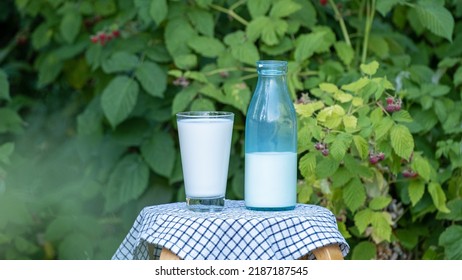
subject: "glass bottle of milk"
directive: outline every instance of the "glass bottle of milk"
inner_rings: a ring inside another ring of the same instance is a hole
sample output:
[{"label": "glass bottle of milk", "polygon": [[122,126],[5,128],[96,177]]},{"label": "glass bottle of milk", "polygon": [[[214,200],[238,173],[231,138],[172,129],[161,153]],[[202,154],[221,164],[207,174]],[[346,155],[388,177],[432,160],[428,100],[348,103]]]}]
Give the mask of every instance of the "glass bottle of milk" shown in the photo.
[{"label": "glass bottle of milk", "polygon": [[289,94],[286,80],[287,66],[287,61],[262,60],[257,62],[258,81],[246,115],[245,138],[245,204],[247,208],[254,210],[265,210],[269,211],[284,210],[292,210],[296,204],[297,168],[297,126],[295,110]]}]

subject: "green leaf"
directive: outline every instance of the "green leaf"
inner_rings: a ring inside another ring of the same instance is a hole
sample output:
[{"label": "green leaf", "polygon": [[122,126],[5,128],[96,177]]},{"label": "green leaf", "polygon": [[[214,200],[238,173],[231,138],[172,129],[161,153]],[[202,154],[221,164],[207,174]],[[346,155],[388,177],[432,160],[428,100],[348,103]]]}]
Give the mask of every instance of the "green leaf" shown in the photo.
[{"label": "green leaf", "polygon": [[398,4],[404,2],[401,0],[381,0],[376,2],[376,10],[380,12],[384,17],[391,11],[394,6]]},{"label": "green leaf", "polygon": [[297,3],[293,1],[289,0],[284,0],[286,1],[276,1],[273,5],[270,12],[270,16],[273,17],[279,17],[279,18],[288,16],[296,12],[301,9],[301,6]]},{"label": "green leaf", "polygon": [[361,64],[360,67],[361,71],[365,74],[371,76],[373,76],[377,71],[379,67],[379,63],[376,61],[372,61],[371,63],[365,64]]},{"label": "green leaf", "polygon": [[251,42],[249,41],[244,42],[244,43],[231,46],[231,53],[233,57],[239,61],[250,65],[255,66],[256,62],[260,59],[260,56],[258,50],[255,45]]},{"label": "green leaf", "polygon": [[372,238],[377,244],[383,241],[387,241],[390,242],[392,231],[391,223],[392,224],[390,213],[386,212],[374,212],[373,216],[372,217],[371,223],[373,231],[372,232]]},{"label": "green leaf", "polygon": [[317,175],[317,178],[322,179],[327,178],[331,176],[336,172],[339,167],[339,162],[329,156],[330,157],[325,157],[320,160],[318,163],[317,161],[315,174]]},{"label": "green leaf", "polygon": [[380,196],[372,199],[369,203],[369,205],[370,209],[375,210],[381,210],[388,206],[391,203],[392,199],[390,196]]},{"label": "green leaf", "polygon": [[8,164],[10,163],[10,159],[9,159],[13,152],[15,148],[15,144],[13,142],[9,142],[1,145],[0,146],[0,162],[3,162],[4,164]]},{"label": "green leaf", "polygon": [[319,88],[325,92],[330,93],[335,93],[339,90],[338,88],[335,84],[329,83],[321,83],[320,85],[319,83]]},{"label": "green leaf", "polygon": [[444,213],[440,212],[437,214],[437,218],[440,219],[444,219],[454,221],[462,221],[462,199],[458,198],[450,201],[447,204],[447,206],[450,211],[449,213]]},{"label": "green leaf", "polygon": [[414,7],[418,17],[422,25],[428,29],[433,33],[438,36],[445,38],[452,42],[452,36],[455,24],[454,19],[450,11],[449,11],[442,5],[434,1],[419,1]]},{"label": "green leaf", "polygon": [[135,72],[135,76],[138,80],[143,88],[151,95],[155,97],[160,97],[162,98],[167,87],[167,75],[163,69],[153,62],[146,61],[140,65]]},{"label": "green leaf", "polygon": [[439,245],[444,247],[447,258],[454,260],[462,260],[462,242],[460,242],[462,239],[462,226],[458,225],[451,225],[440,235],[439,240]]},{"label": "green leaf", "polygon": [[312,102],[305,104],[295,104],[294,106],[297,113],[298,114],[303,117],[307,118],[312,116],[314,112],[319,110],[323,108],[324,107],[324,103],[321,101],[315,101],[317,102]]},{"label": "green leaf", "polygon": [[221,41],[215,38],[202,36],[198,36],[191,38],[188,42],[188,46],[189,46],[195,51],[205,57],[209,57],[212,58],[216,57],[222,53],[225,49],[224,45],[221,42]]},{"label": "green leaf", "polygon": [[405,110],[399,110],[401,111],[394,112],[392,116],[392,119],[397,122],[408,123],[410,123],[414,121],[409,113]]},{"label": "green leaf", "polygon": [[202,34],[209,37],[213,37],[214,35],[214,30],[215,24],[213,15],[214,14],[207,11],[200,9],[192,9],[188,11],[187,15],[189,19],[197,31]]},{"label": "green leaf", "polygon": [[0,108],[0,133],[6,133],[4,132],[13,133],[19,133],[23,132],[23,122],[19,114],[15,111],[9,108]]},{"label": "green leaf", "polygon": [[351,259],[354,260],[371,260],[376,259],[377,252],[376,245],[373,243],[369,241],[363,241],[359,243],[353,248]]},{"label": "green leaf", "polygon": [[391,118],[390,117],[386,117],[382,119],[375,125],[374,124],[375,139],[378,140],[382,139],[390,130],[395,124]]},{"label": "green leaf", "polygon": [[428,186],[428,191],[430,194],[432,198],[434,204],[439,211],[444,213],[448,213],[451,211],[447,208],[446,203],[446,196],[440,184],[433,182],[431,182]]},{"label": "green leaf", "polygon": [[145,159],[153,171],[160,175],[164,176],[169,178],[172,173],[174,167],[176,155],[176,150],[174,146],[174,141],[168,133],[164,132],[155,132],[150,140],[146,141],[141,147],[141,151],[142,155]]},{"label": "green leaf", "polygon": [[260,49],[267,54],[274,56],[280,55],[285,53],[288,52],[294,48],[293,42],[286,36],[280,40],[279,44],[272,46],[262,45]]},{"label": "green leaf", "polygon": [[0,68],[0,99],[10,100],[10,95],[9,84],[8,79],[6,73],[2,70]]},{"label": "green leaf", "polygon": [[356,177],[356,175],[352,173],[347,169],[344,167],[339,167],[335,173],[336,174],[333,174],[331,178],[332,182],[332,187],[335,188],[340,188],[346,185],[352,178]]},{"label": "green leaf", "polygon": [[193,54],[185,54],[183,55],[178,55],[174,57],[174,62],[175,64],[178,68],[187,70],[193,68],[197,65],[197,56]]},{"label": "green leaf", "polygon": [[150,15],[156,24],[159,25],[166,17],[168,13],[168,9],[167,0],[153,0],[151,1],[150,10]]},{"label": "green leaf", "polygon": [[329,49],[335,41],[335,36],[331,29],[326,27],[315,29],[312,33],[305,35],[301,35],[297,38],[296,42],[296,46],[294,56],[296,61],[300,62],[309,58],[315,53],[320,53],[329,51]]},{"label": "green leaf", "polygon": [[164,44],[157,44],[159,45],[150,46],[145,48],[145,53],[147,57],[156,62],[168,62],[172,61],[172,59],[166,48]]},{"label": "green leaf", "polygon": [[60,74],[63,67],[63,63],[55,54],[51,53],[46,55],[44,59],[40,63],[39,67],[38,68],[39,73],[38,80],[38,87],[40,88],[45,86],[56,80],[56,79],[59,75]]},{"label": "green leaf", "polygon": [[172,57],[176,58],[177,55],[182,55],[189,54],[190,50],[187,44],[189,40],[193,37],[197,36],[196,32],[188,21],[184,18],[177,18],[168,21],[166,25],[164,34],[166,47]]},{"label": "green leaf", "polygon": [[354,135],[353,137],[353,141],[357,150],[359,155],[363,160],[367,158],[369,154],[369,146],[367,141],[363,137],[358,135]]},{"label": "green leaf", "polygon": [[197,95],[197,89],[193,87],[187,87],[182,90],[175,95],[173,100],[172,109],[172,115],[173,115],[179,112],[186,110],[190,104],[194,99]]},{"label": "green leaf", "polygon": [[349,183],[343,190],[343,199],[348,209],[349,209],[353,212],[354,212],[364,205],[366,200],[366,192],[364,187],[360,179],[356,178],[353,178]]},{"label": "green leaf", "polygon": [[344,115],[342,121],[343,119],[343,123],[346,132],[352,132],[356,131],[357,127],[357,119],[355,116],[351,115]]},{"label": "green leaf", "polygon": [[417,172],[421,178],[428,182],[430,180],[431,174],[431,167],[428,161],[421,156],[419,155],[414,155],[411,166],[413,170]]},{"label": "green leaf", "polygon": [[213,0],[195,0],[195,1],[199,7],[206,8],[211,4],[212,4]]},{"label": "green leaf", "polygon": [[73,43],[80,30],[82,22],[82,18],[80,14],[79,14],[74,11],[73,11],[66,13],[63,17],[60,26],[60,30],[61,34],[66,42],[69,43]]},{"label": "green leaf", "polygon": [[271,6],[271,2],[273,1],[263,0],[254,0],[250,1],[247,1],[247,7],[252,18],[254,19],[260,16],[262,16],[266,14]]},{"label": "green leaf", "polygon": [[344,133],[340,133],[342,134],[337,135],[334,140],[332,144],[329,146],[329,150],[332,157],[338,161],[341,161],[344,157],[348,148],[349,148],[352,138],[350,134]]},{"label": "green leaf", "polygon": [[37,27],[32,34],[32,46],[37,50],[42,48],[48,45],[51,40],[53,36],[53,31],[50,27],[47,22],[44,22]]},{"label": "green leaf", "polygon": [[390,54],[390,49],[388,43],[386,39],[382,37],[382,35],[371,34],[369,38],[369,42],[368,47],[369,50],[380,58],[382,59],[386,59]]},{"label": "green leaf", "polygon": [[414,140],[408,128],[403,125],[397,124],[392,127],[390,133],[391,146],[397,155],[404,159],[409,159],[414,149]]},{"label": "green leaf", "polygon": [[223,87],[225,95],[224,103],[231,105],[238,109],[245,114],[247,111],[248,106],[250,102],[251,94],[252,94],[250,90],[246,84],[241,82],[235,83],[237,82],[227,82]]},{"label": "green leaf", "polygon": [[101,97],[101,105],[104,113],[107,118],[112,126],[112,127],[116,127],[119,123],[125,120],[130,114],[135,106],[137,99],[139,91],[139,87],[136,81],[125,76],[116,76],[108,85],[104,90]]},{"label": "green leaf", "polygon": [[408,193],[413,207],[414,206],[422,199],[425,191],[425,184],[423,181],[419,180],[411,180],[408,186]]},{"label": "green leaf", "polygon": [[367,208],[364,209],[359,211],[354,215],[354,222],[357,228],[359,233],[362,234],[370,224],[374,213],[371,209]]},{"label": "green leaf", "polygon": [[299,168],[300,172],[304,178],[309,178],[315,174],[316,168],[316,154],[312,152],[304,155],[300,160],[299,164]]},{"label": "green leaf", "polygon": [[124,204],[132,200],[139,198],[146,189],[148,185],[149,175],[149,168],[139,155],[135,154],[128,154],[117,163],[109,178],[106,194],[106,199],[105,210],[108,212],[115,210]]},{"label": "green leaf", "polygon": [[460,86],[458,85],[462,84],[462,66],[458,68],[454,74],[453,81],[455,86]]},{"label": "green leaf", "polygon": [[355,54],[353,48],[346,43],[342,41],[334,43],[334,47],[336,52],[341,61],[347,66],[349,66],[353,60]]},{"label": "green leaf", "polygon": [[287,22],[283,20],[263,16],[257,18],[253,20],[248,24],[246,29],[246,33],[250,41],[254,41],[261,37],[262,40],[266,45],[271,46],[278,44],[280,40],[287,30],[288,26]]},{"label": "green leaf", "polygon": [[117,72],[130,71],[134,69],[139,63],[139,60],[137,56],[127,52],[122,51],[114,53],[110,58],[109,58],[103,61],[102,66],[103,69],[105,73],[113,73]]},{"label": "green leaf", "polygon": [[327,107],[320,111],[317,116],[317,120],[328,128],[333,129],[337,128],[342,122],[343,117],[345,113],[344,109],[340,106],[339,105],[335,105],[333,106]]},{"label": "green leaf", "polygon": [[407,249],[411,250],[415,248],[419,243],[419,235],[422,235],[423,232],[420,229],[416,228],[411,228],[409,229],[398,229],[394,230],[394,232],[401,245],[402,245]]},{"label": "green leaf", "polygon": [[201,98],[194,100],[191,104],[191,111],[216,111],[216,107],[214,102],[207,98]]},{"label": "green leaf", "polygon": [[114,0],[97,0],[99,1],[94,1],[94,12],[95,14],[103,16],[103,17],[108,16],[115,13],[117,10],[117,6]]},{"label": "green leaf", "polygon": [[349,84],[345,85],[342,86],[341,89],[352,92],[357,93],[366,86],[370,83],[370,80],[366,78],[360,78],[360,79],[356,81]]}]

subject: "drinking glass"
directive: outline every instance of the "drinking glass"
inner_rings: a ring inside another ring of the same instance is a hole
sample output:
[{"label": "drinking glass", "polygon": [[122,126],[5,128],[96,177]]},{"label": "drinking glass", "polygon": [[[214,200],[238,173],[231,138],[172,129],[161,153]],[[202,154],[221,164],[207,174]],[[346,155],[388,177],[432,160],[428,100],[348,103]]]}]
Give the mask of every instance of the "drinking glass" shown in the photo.
[{"label": "drinking glass", "polygon": [[234,118],[234,114],[230,112],[214,111],[192,111],[176,113],[183,173],[187,205],[190,210],[200,212],[208,212],[221,211],[224,205],[228,174],[232,134]]}]

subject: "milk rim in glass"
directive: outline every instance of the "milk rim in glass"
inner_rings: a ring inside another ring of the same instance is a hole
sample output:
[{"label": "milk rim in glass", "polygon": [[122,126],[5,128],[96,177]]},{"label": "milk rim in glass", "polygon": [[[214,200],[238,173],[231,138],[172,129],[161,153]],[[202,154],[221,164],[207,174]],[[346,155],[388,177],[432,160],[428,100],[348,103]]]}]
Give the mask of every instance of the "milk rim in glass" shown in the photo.
[{"label": "milk rim in glass", "polygon": [[210,212],[221,211],[224,205],[227,183],[234,116],[232,112],[214,111],[192,111],[176,113],[177,119],[180,149],[187,206],[190,210],[200,212]]}]

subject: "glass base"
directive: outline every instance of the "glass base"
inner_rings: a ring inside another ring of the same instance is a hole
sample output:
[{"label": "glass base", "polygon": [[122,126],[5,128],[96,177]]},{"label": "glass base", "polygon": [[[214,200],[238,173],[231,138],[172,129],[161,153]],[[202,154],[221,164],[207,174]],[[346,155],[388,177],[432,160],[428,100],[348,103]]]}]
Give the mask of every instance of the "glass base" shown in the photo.
[{"label": "glass base", "polygon": [[207,198],[186,198],[186,203],[189,210],[196,212],[218,212],[223,210],[225,202],[224,195],[223,197]]},{"label": "glass base", "polygon": [[287,211],[294,210],[295,208],[295,206],[281,207],[254,207],[246,206],[247,209],[257,211]]}]

